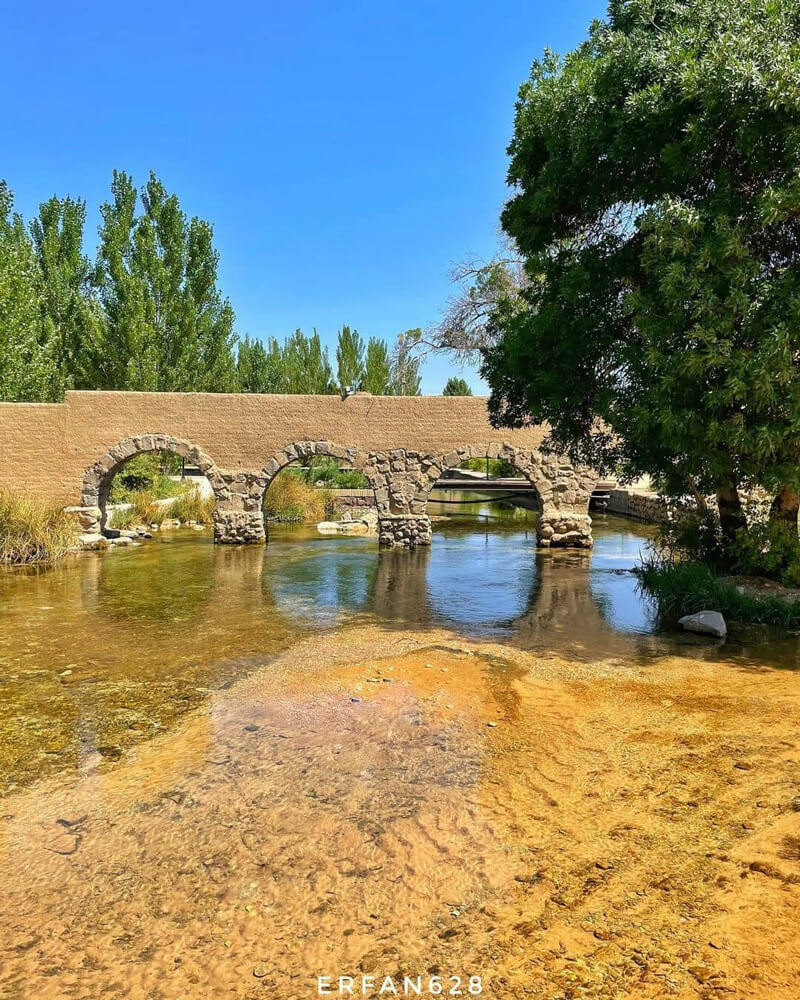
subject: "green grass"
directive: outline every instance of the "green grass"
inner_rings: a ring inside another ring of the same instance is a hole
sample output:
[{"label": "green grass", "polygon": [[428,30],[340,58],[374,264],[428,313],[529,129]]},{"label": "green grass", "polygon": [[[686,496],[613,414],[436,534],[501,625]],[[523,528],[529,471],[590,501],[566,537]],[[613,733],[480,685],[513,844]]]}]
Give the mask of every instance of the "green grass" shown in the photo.
[{"label": "green grass", "polygon": [[675,562],[652,555],[637,571],[642,589],[654,598],[663,617],[669,620],[704,610],[716,610],[729,620],[758,624],[772,624],[787,627],[800,625],[800,602],[772,595],[764,596],[740,592],[734,583],[722,578],[710,567],[700,562]]},{"label": "green grass", "polygon": [[203,498],[198,489],[194,487],[176,498],[169,504],[162,506],[166,512],[165,517],[183,522],[194,521],[200,524],[211,524],[215,507],[215,498],[211,496]]},{"label": "green grass", "polygon": [[314,487],[290,470],[284,470],[277,475],[267,489],[264,500],[264,510],[267,517],[271,520],[282,522],[317,522],[331,516],[332,508],[332,500],[328,490]]},{"label": "green grass", "polygon": [[78,523],[60,508],[51,506],[38,500],[0,490],[0,563],[12,563],[23,564],[55,562],[76,546],[79,531]]}]

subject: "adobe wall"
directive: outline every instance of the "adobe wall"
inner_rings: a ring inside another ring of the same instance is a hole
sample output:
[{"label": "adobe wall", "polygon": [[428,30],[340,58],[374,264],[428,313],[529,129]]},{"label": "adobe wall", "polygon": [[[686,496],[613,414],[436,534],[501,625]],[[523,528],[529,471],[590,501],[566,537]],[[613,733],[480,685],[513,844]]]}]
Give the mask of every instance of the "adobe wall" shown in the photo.
[{"label": "adobe wall", "polygon": [[214,486],[218,504],[217,541],[257,541],[264,532],[260,525],[261,498],[273,475],[290,460],[313,453],[337,454],[364,468],[376,492],[379,510],[387,517],[407,516],[405,524],[387,520],[387,530],[417,545],[424,534],[424,506],[431,483],[443,470],[456,464],[465,456],[488,454],[512,459],[537,486],[545,515],[553,515],[543,537],[558,545],[561,535],[578,533],[590,544],[588,497],[594,481],[590,470],[578,470],[556,456],[540,457],[539,449],[547,429],[541,426],[520,430],[494,430],[489,423],[485,397],[376,397],[359,393],[348,397],[238,394],[98,392],[68,392],[62,404],[0,403],[0,486],[36,495],[52,503],[102,508],[113,472],[136,451],[167,446],[202,466]]}]

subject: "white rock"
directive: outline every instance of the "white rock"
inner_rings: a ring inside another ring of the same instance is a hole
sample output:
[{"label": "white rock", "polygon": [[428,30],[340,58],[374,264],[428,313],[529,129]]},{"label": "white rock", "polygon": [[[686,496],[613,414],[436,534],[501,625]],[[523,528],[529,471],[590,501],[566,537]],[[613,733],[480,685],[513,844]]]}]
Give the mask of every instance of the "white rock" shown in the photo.
[{"label": "white rock", "polygon": [[724,638],[727,634],[727,627],[724,618],[718,611],[704,610],[698,613],[684,616],[679,619],[679,623],[685,630]]}]

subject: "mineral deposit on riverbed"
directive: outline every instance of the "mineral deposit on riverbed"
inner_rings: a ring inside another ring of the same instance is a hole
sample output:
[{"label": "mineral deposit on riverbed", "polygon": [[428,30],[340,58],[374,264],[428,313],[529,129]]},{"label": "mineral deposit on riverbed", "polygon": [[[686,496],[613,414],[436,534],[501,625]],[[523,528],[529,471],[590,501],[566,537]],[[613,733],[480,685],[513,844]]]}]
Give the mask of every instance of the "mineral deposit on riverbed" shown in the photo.
[{"label": "mineral deposit on riverbed", "polygon": [[639,666],[611,661],[581,664],[432,632],[417,633],[361,628],[305,642],[185,718],[174,730],[128,751],[116,764],[93,765],[68,782],[47,779],[3,799],[0,865],[0,996],[19,998],[308,998],[316,996],[316,975],[481,975],[487,998],[746,997],[793,1000],[800,996],[800,735],[800,674],[667,657]]}]

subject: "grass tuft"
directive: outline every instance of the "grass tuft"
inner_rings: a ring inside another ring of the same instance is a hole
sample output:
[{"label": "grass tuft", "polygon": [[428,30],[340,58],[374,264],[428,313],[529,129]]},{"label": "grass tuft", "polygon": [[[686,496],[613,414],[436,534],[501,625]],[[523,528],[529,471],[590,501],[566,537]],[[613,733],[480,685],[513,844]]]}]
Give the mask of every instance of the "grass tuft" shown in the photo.
[{"label": "grass tuft", "polygon": [[35,499],[0,490],[0,563],[49,563],[59,559],[76,546],[79,531],[79,527],[75,519],[58,507],[54,507]]},{"label": "grass tuft", "polygon": [[195,487],[179,496],[169,504],[163,506],[166,511],[165,516],[183,522],[194,521],[200,524],[211,524],[215,507],[215,499],[213,495],[206,498],[202,497],[199,490]]},{"label": "grass tuft", "polygon": [[320,521],[329,516],[333,505],[332,497],[328,490],[317,488],[291,472],[284,470],[275,477],[266,492],[264,502],[264,510],[268,519],[283,522],[305,522]]},{"label": "grass tuft", "polygon": [[669,620],[704,610],[716,610],[729,620],[759,624],[771,624],[787,627],[800,625],[800,602],[775,595],[759,595],[741,591],[731,580],[721,578],[712,568],[702,562],[676,561],[653,554],[636,571],[643,590],[654,598],[663,617]]}]

